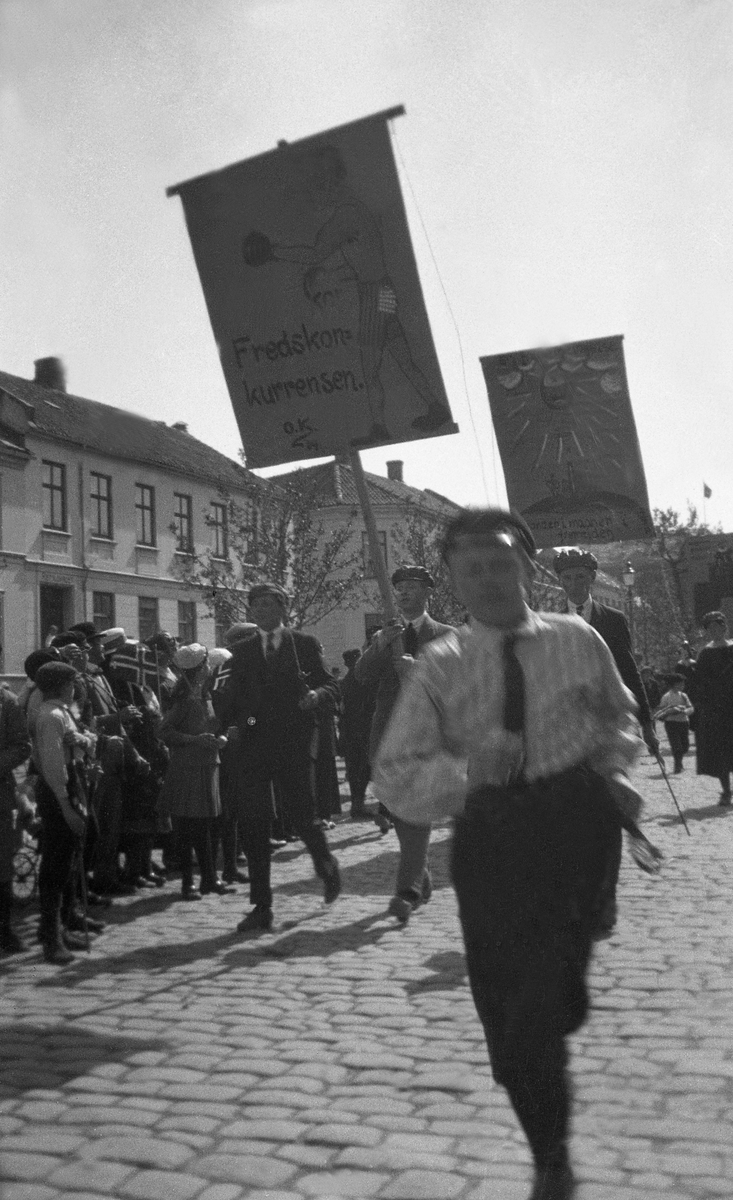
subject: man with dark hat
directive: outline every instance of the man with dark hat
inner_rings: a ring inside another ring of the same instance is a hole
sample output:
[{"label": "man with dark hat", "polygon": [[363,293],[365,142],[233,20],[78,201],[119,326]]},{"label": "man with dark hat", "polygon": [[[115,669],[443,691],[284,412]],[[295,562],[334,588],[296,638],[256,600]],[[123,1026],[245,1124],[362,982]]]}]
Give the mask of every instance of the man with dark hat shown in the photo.
[{"label": "man with dark hat", "polygon": [[592,946],[592,917],[613,829],[621,824],[621,802],[642,803],[624,775],[638,748],[632,700],[601,637],[585,623],[554,613],[534,612],[526,605],[533,575],[534,539],[524,520],[515,514],[492,509],[464,511],[449,523],[443,548],[455,594],[470,612],[470,623],[427,646],[402,689],[374,766],[374,790],[400,818],[411,823],[456,817],[451,867],[465,943],[467,967],[475,1005],[484,1028],[493,1076],[505,1089],[532,1150],[536,1175],[530,1200],[570,1200],[576,1189],[568,1154],[570,1106],[566,1037],[584,1023],[588,1008],[586,977]]},{"label": "man with dark hat", "polygon": [[[376,687],[376,700],[369,741],[369,759],[373,762],[399,692],[402,680],[406,678],[422,648],[430,642],[452,631],[452,626],[434,620],[427,611],[429,597],[435,585],[433,577],[425,567],[417,564],[406,564],[396,569],[391,578],[400,619],[381,629],[355,665],[355,679],[365,687]],[[389,912],[404,923],[419,904],[428,900],[432,891],[428,860],[430,825],[408,825],[390,813],[400,844],[400,856],[395,895],[390,902]],[[375,819],[385,833],[388,828],[389,817],[382,810]]]},{"label": "man with dark hat", "polygon": [[236,727],[232,773],[237,794],[240,824],[249,864],[251,911],[239,924],[238,932],[256,932],[272,928],[271,850],[270,842],[273,813],[273,786],[278,788],[296,831],[311,854],[317,875],[323,880],[325,902],[334,902],[341,889],[338,866],[328,847],[323,829],[316,823],[312,773],[316,709],[337,699],[338,686],[324,666],[320,646],[315,637],[287,627],[288,596],[281,586],[266,581],[251,588],[248,596],[249,614],[257,630],[232,646],[231,673],[223,688],[211,696],[223,731]]},{"label": "man with dark hat", "polygon": [[[580,617],[599,633],[608,646],[623,682],[633,695],[637,704],[637,714],[645,743],[652,754],[658,753],[659,746],[643,681],[633,656],[629,627],[623,612],[597,602],[591,595],[591,588],[597,574],[598,562],[594,554],[578,547],[561,547],[555,553],[553,567],[567,598],[567,611]],[[619,830],[610,853],[606,883],[600,903],[597,932],[598,936],[606,936],[614,930],[617,917],[616,893],[622,855],[622,838]]]}]

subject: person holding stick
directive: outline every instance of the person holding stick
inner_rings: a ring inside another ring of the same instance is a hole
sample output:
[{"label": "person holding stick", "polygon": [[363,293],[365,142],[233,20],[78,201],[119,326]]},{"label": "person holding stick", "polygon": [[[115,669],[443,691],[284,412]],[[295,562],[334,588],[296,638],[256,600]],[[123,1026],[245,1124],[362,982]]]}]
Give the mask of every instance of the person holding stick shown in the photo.
[{"label": "person holding stick", "polygon": [[535,1177],[531,1200],[569,1200],[576,1188],[567,1148],[571,1101],[565,1038],[585,1022],[589,1004],[585,978],[591,953],[594,916],[610,846],[627,810],[638,811],[642,801],[624,774],[640,749],[633,698],[623,685],[605,642],[588,624],[559,614],[532,612],[527,605],[535,554],[533,536],[521,516],[496,509],[465,510],[447,525],[443,550],[455,593],[471,614],[469,624],[426,647],[404,684],[380,746],[374,773],[374,791],[401,820],[415,824],[455,816],[451,869],[464,938],[469,979],[477,1011],[484,1027],[493,1076],[507,1091],[534,1157]]},{"label": "person holding stick", "polygon": [[[453,630],[452,626],[434,620],[427,611],[427,603],[436,583],[426,567],[416,564],[406,564],[396,569],[391,578],[400,618],[380,631],[356,663],[354,670],[356,681],[366,687],[376,687],[376,701],[369,742],[369,758],[373,762],[403,681],[408,677],[417,656],[427,644]],[[389,912],[404,924],[419,905],[428,901],[432,892],[432,883],[428,863],[428,851],[431,829],[430,824],[418,825],[405,823],[388,806],[374,818],[384,833],[388,831],[390,818],[394,824],[400,846],[400,857],[394,895],[389,904]]]}]

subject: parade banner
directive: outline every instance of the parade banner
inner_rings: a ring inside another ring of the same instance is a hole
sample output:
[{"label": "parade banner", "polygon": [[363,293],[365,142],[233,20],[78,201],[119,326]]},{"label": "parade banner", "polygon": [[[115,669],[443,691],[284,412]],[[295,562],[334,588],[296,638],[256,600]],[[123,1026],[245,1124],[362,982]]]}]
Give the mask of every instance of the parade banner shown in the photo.
[{"label": "parade banner", "polygon": [[510,505],[526,518],[540,547],[585,543],[597,543],[653,537],[653,528],[642,461],[628,390],[621,335],[481,358]]},{"label": "parade banner", "polygon": [[403,112],[399,108],[293,143],[168,189],[181,197],[192,247],[248,465],[256,468],[343,452],[347,449],[403,442],[455,432],[420,286],[386,120]]}]

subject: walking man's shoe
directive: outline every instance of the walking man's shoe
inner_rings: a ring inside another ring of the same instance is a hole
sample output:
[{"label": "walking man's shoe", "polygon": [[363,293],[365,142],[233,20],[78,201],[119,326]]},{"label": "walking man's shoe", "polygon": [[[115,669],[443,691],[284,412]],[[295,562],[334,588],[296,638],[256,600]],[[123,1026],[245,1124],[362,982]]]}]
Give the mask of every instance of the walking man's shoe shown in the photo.
[{"label": "walking man's shoe", "polygon": [[341,881],[339,869],[335,859],[333,859],[324,878],[324,900],[327,905],[336,900],[341,890]]},{"label": "walking man's shoe", "polygon": [[407,923],[413,911],[413,906],[410,901],[403,897],[395,896],[390,901],[388,907],[389,914],[395,917],[403,925]]},{"label": "walking man's shoe", "polygon": [[250,912],[237,926],[237,932],[242,933],[266,931],[271,929],[273,921],[272,909],[262,906],[257,905]]}]

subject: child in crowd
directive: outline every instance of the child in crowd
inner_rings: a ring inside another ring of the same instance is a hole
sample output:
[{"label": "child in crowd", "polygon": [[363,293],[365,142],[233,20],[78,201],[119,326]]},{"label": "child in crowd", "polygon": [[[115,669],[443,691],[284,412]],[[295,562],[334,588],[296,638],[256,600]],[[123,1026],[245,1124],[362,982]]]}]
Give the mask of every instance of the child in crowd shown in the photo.
[{"label": "child in crowd", "polygon": [[677,774],[683,771],[683,759],[689,748],[689,718],[693,711],[693,707],[686,693],[681,690],[685,680],[682,675],[676,674],[669,677],[670,688],[662,697],[658,708],[654,714],[655,719],[663,720],[674,762],[674,773]]}]

